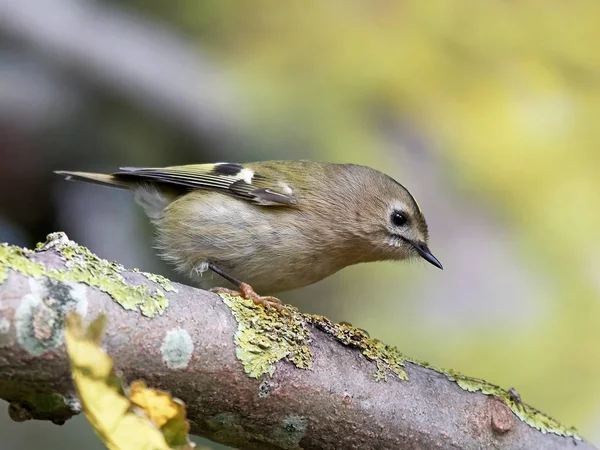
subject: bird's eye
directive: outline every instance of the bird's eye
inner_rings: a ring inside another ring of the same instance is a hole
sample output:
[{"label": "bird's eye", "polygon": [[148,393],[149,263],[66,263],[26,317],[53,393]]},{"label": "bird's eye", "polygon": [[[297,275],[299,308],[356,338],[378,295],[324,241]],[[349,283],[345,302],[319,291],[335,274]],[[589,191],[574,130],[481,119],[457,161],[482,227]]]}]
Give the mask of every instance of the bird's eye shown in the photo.
[{"label": "bird's eye", "polygon": [[399,211],[394,211],[391,216],[391,220],[394,225],[398,227],[402,227],[406,225],[408,223],[408,219],[406,215],[403,213]]}]

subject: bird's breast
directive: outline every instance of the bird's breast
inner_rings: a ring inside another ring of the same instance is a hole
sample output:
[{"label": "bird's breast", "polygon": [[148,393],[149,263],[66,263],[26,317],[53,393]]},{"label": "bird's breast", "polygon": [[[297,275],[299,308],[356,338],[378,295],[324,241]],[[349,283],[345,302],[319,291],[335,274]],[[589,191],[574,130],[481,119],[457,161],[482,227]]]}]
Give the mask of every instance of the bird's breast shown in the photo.
[{"label": "bird's breast", "polygon": [[[187,195],[175,201],[167,210],[158,226],[158,245],[166,259],[173,262],[182,273],[194,273],[194,269],[208,262],[218,265],[233,276],[253,286],[256,291],[263,295],[286,291],[314,283],[332,274],[345,265],[333,241],[315,230],[315,218],[299,209],[267,206],[262,207],[218,193],[205,192],[192,195]],[[208,277],[217,285],[221,280],[217,277]]]}]

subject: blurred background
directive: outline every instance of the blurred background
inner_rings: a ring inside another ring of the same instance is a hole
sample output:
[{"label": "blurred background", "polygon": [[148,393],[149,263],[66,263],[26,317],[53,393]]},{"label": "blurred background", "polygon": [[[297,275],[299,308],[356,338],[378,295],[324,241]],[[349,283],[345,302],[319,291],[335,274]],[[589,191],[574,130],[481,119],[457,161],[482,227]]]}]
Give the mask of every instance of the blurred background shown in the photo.
[{"label": "blurred background", "polygon": [[[600,251],[600,51],[600,3],[595,1],[385,0],[357,1],[182,1],[0,0],[0,241],[31,247],[52,231],[61,230],[102,257],[181,280],[155,256],[151,247],[152,229],[127,192],[62,181],[52,170],[110,171],[120,166],[153,166],[222,161],[240,162],[269,159],[313,159],[370,165],[400,180],[417,198],[430,223],[432,250],[445,266],[442,272],[425,263],[380,263],[351,267],[316,285],[280,296],[304,310],[353,323],[411,356],[519,391],[523,400],[569,426],[573,425],[590,441],[600,446],[600,261],[595,251]],[[80,417],[61,427],[39,422],[11,423],[4,403],[0,418],[1,448],[82,448],[104,448]]]}]

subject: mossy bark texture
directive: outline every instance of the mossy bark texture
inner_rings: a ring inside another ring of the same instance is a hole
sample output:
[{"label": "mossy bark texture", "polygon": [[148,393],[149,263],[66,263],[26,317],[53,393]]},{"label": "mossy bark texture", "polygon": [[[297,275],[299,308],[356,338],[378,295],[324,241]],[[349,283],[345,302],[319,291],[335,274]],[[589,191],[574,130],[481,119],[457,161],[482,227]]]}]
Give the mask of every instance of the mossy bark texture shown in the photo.
[{"label": "mossy bark texture", "polygon": [[367,336],[361,330],[290,309],[288,315],[266,310],[240,298],[216,294],[173,283],[161,277],[123,268],[118,264],[104,261],[71,241],[63,233],[54,233],[34,251],[0,245],[0,397],[10,402],[9,414],[16,420],[39,419],[62,423],[81,410],[73,388],[62,336],[63,319],[73,309],[89,320],[105,313],[108,323],[103,345],[126,380],[144,379],[151,387],[167,390],[186,403],[192,433],[242,449],[534,449],[594,449],[571,430],[522,402],[517,393],[449,371],[438,369],[403,355],[397,349]]}]

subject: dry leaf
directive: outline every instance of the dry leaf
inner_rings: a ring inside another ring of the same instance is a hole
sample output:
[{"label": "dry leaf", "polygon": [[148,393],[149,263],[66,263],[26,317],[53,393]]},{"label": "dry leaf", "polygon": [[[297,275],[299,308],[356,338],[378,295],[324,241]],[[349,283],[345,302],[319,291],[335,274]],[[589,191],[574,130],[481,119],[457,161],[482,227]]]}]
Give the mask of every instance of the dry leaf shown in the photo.
[{"label": "dry leaf", "polygon": [[175,448],[179,450],[194,448],[188,437],[189,424],[185,418],[185,408],[181,402],[172,398],[168,393],[150,389],[141,381],[132,382],[128,397],[121,380],[114,373],[112,360],[99,346],[106,321],[105,316],[100,316],[84,329],[80,315],[72,313],[67,317],[65,325],[65,342],[70,360],[74,382],[84,413],[96,432],[110,450],[169,450]]}]

